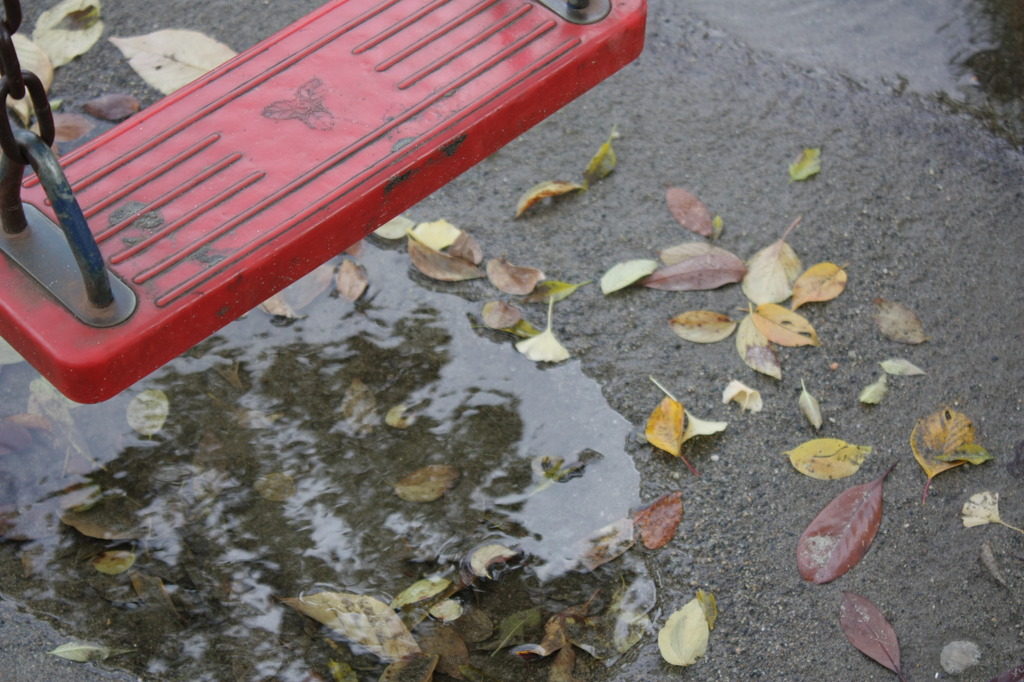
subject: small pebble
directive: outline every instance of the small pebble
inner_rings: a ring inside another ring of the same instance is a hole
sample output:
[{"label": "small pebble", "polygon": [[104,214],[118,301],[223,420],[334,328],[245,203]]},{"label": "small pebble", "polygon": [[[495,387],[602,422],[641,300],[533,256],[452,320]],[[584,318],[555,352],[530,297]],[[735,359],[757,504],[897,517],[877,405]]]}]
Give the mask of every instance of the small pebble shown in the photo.
[{"label": "small pebble", "polygon": [[953,641],[946,645],[942,650],[940,657],[940,663],[946,672],[953,675],[958,675],[979,662],[981,657],[980,649],[975,643],[968,641]]},{"label": "small pebble", "polygon": [[830,370],[837,370],[839,366],[839,362],[832,362],[829,366]]}]

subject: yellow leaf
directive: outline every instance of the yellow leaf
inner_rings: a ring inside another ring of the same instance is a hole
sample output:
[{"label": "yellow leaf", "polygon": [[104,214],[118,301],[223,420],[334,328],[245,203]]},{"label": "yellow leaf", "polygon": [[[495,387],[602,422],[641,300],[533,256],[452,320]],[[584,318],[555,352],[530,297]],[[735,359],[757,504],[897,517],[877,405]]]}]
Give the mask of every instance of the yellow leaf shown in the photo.
[{"label": "yellow leaf", "polygon": [[739,355],[748,366],[757,371],[781,380],[781,366],[775,351],[771,346],[767,338],[757,327],[753,322],[752,315],[748,314],[739,324],[736,337],[736,345]]},{"label": "yellow leaf", "polygon": [[700,603],[705,614],[709,629],[713,630],[718,616],[717,601],[714,595],[701,589],[697,589],[696,598]]},{"label": "yellow leaf", "polygon": [[803,474],[819,480],[830,480],[848,477],[857,472],[868,454],[872,451],[871,446],[859,446],[850,444],[838,439],[828,438],[821,438],[808,441],[790,451],[786,452],[793,466]]},{"label": "yellow leaf", "polygon": [[409,231],[414,228],[415,224],[411,219],[400,215],[383,224],[375,230],[373,234],[384,239],[393,240],[400,239],[406,236]]},{"label": "yellow leaf", "polygon": [[794,310],[805,303],[826,301],[836,298],[845,288],[847,280],[846,271],[842,267],[829,262],[814,265],[802,274],[793,285],[793,298],[790,309]]},{"label": "yellow leaf", "polygon": [[768,303],[780,303],[792,294],[792,285],[801,272],[801,263],[795,252],[785,240],[789,233],[799,222],[801,218],[797,218],[786,231],[781,239],[760,251],[747,261],[747,271],[742,282],[742,289],[747,298],[757,304]]},{"label": "yellow leaf", "polygon": [[135,563],[136,557],[133,552],[124,550],[112,550],[103,552],[93,558],[89,563],[99,572],[108,575],[117,575],[126,571]]},{"label": "yellow leaf", "polygon": [[545,198],[563,195],[567,193],[583,189],[582,185],[576,183],[565,181],[546,181],[537,184],[530,188],[521,196],[517,202],[515,214],[515,218],[520,217],[524,212],[537,203]]},{"label": "yellow leaf", "polygon": [[659,649],[664,659],[672,665],[685,666],[691,665],[706,653],[709,636],[708,620],[701,602],[695,598],[670,616],[664,627],[659,631],[658,640]]},{"label": "yellow leaf", "polygon": [[[968,457],[954,459],[957,452],[962,450],[965,446],[974,444],[975,433],[973,423],[965,414],[946,408],[926,417],[919,418],[912,432],[910,442],[915,457],[928,478],[921,501],[926,499],[932,479],[941,472],[968,462]],[[965,456],[978,454],[964,452]]]},{"label": "yellow leaf", "polygon": [[436,596],[447,590],[451,584],[451,580],[441,577],[430,577],[418,581],[400,592],[388,606],[393,609],[399,609],[405,606],[421,602]]},{"label": "yellow leaf", "polygon": [[807,390],[803,380],[801,380],[802,390],[799,400],[799,406],[801,411],[815,429],[820,429],[823,422],[819,403],[817,399],[811,394]]},{"label": "yellow leaf", "polygon": [[879,404],[887,393],[887,374],[882,374],[876,381],[866,387],[860,392],[859,397],[860,402],[867,404]]},{"label": "yellow leaf", "polygon": [[899,376],[908,376],[925,375],[924,371],[909,361],[901,358],[892,358],[879,363],[880,365],[887,374]]},{"label": "yellow leaf", "polygon": [[[36,74],[43,86],[44,90],[48,92],[53,81],[54,75],[54,66],[44,48],[30,40],[22,34],[16,33],[12,38],[14,46],[21,68]],[[27,127],[31,119],[32,105],[29,96],[17,101],[8,96],[6,105],[16,111],[23,125]]]},{"label": "yellow leaf", "polygon": [[100,18],[101,6],[99,0],[65,0],[54,7],[42,13],[37,21],[33,34],[33,41],[47,53],[54,67],[62,66],[88,51],[100,38],[105,27]]},{"label": "yellow leaf", "polygon": [[752,412],[760,412],[763,408],[763,402],[760,392],[747,386],[741,382],[733,379],[727,386],[723,393],[723,398],[722,402],[726,404],[732,401],[738,402],[743,410],[748,410]]},{"label": "yellow leaf", "polygon": [[667,395],[654,410],[648,420],[645,430],[645,436],[650,444],[675,456],[680,456],[680,450],[686,428],[687,414],[682,404]]},{"label": "yellow leaf", "polygon": [[802,316],[775,303],[765,303],[758,306],[752,313],[752,321],[768,340],[779,345],[794,347],[810,345],[815,346],[819,345],[819,341],[813,326]]},{"label": "yellow leaf", "polygon": [[145,35],[129,37],[111,37],[111,41],[129,61],[129,66],[152,87],[166,95],[176,91],[235,55],[231,48],[199,32],[176,29],[166,29]]},{"label": "yellow leaf", "polygon": [[792,181],[804,180],[820,172],[821,165],[820,156],[821,152],[820,148],[805,148],[801,153],[789,166],[789,171]]},{"label": "yellow leaf", "polygon": [[612,130],[606,142],[602,144],[598,151],[591,160],[584,172],[583,190],[589,188],[590,184],[609,175],[615,168],[618,161],[611,142],[619,137],[616,127],[613,126]]},{"label": "yellow leaf", "polygon": [[444,219],[435,221],[419,223],[412,231],[413,236],[421,243],[435,250],[440,251],[452,245],[462,233],[460,229]]},{"label": "yellow leaf", "polygon": [[964,527],[971,527],[993,523],[1003,525],[1011,529],[1024,533],[1024,530],[1005,523],[1000,517],[998,509],[999,493],[985,491],[971,496],[962,508],[962,519]]},{"label": "yellow leaf", "polygon": [[671,319],[669,324],[673,332],[679,337],[694,343],[713,343],[727,338],[736,328],[738,323],[732,320],[726,315],[712,311],[699,310],[685,312]]},{"label": "yellow leaf", "polygon": [[646,259],[637,259],[616,264],[603,275],[600,281],[601,292],[606,295],[626,287],[653,273],[658,267],[658,261]]}]

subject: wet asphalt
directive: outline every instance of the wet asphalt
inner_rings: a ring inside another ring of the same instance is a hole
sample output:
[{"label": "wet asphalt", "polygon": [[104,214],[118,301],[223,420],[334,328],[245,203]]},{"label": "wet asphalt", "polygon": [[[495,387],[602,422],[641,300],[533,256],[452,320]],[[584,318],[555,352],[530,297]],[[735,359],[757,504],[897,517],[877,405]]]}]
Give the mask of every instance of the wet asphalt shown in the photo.
[{"label": "wet asphalt", "polygon": [[[823,260],[848,264],[850,283],[839,299],[807,309],[823,343],[817,349],[781,349],[782,381],[756,375],[740,363],[731,342],[698,348],[672,336],[666,320],[688,309],[735,311],[744,302],[736,289],[682,293],[632,289],[604,298],[594,286],[582,290],[561,310],[555,329],[587,373],[601,383],[607,403],[639,428],[661,396],[647,378],[654,373],[696,414],[730,421],[727,433],[694,446],[688,455],[703,475],[694,480],[672,459],[636,448],[643,500],[681,489],[686,512],[677,540],[650,559],[662,601],[662,619],[701,587],[717,594],[720,614],[707,657],[687,671],[663,663],[652,635],[602,679],[799,680],[888,680],[894,676],[849,646],[837,625],[843,590],[864,594],[880,608],[898,633],[908,679],[947,679],[939,654],[951,640],[973,640],[981,650],[981,662],[958,678],[984,681],[1024,661],[1024,537],[1000,526],[964,529],[958,512],[968,496],[986,489],[1000,493],[1000,513],[1009,523],[1024,524],[1021,470],[1010,465],[1024,432],[1024,298],[1019,278],[1024,251],[1024,156],[996,122],[895,83],[852,78],[840,70],[797,63],[706,20],[674,0],[651,1],[646,51],[638,61],[425,201],[417,210],[467,227],[494,252],[567,281],[588,280],[622,259],[653,257],[658,249],[691,239],[667,214],[664,188],[681,185],[698,195],[725,223],[720,245],[745,258],[775,240],[798,215],[804,217],[789,241],[806,266]],[[882,527],[862,564],[838,581],[818,587],[801,581],[795,566],[795,540],[817,512],[845,487],[877,478],[893,461],[899,463],[886,484]],[[307,1],[259,5],[213,2],[141,2],[104,5],[108,35],[129,35],[172,26],[206,31],[241,50],[318,5]],[[0,600],[0,680],[124,679],[123,674],[53,659],[44,653],[65,639],[41,614],[25,615],[11,602]],[[995,460],[978,467],[964,466],[936,477],[926,505],[920,500],[925,478],[910,452],[908,439],[917,419],[946,406],[968,413]],[[70,107],[104,92],[133,92],[148,104],[159,97],[134,76],[111,45],[104,43],[60,71],[53,90]],[[542,208],[523,220],[511,220],[511,209],[522,190],[541,180],[576,177],[615,124],[618,168],[586,194]],[[874,451],[855,478],[824,483],[796,474],[782,453],[816,434],[873,446]],[[930,339],[917,347],[881,338],[870,317],[875,297],[899,301],[917,312]],[[877,361],[903,356],[926,370],[925,377],[894,378],[881,406],[862,406],[856,395],[879,374]],[[720,404],[721,390],[733,378],[763,391],[765,411],[750,415]],[[786,165],[804,147],[822,147],[823,171],[809,182],[790,183]],[[796,407],[802,379],[816,391],[827,420],[819,434],[808,426]],[[986,540],[1006,580],[1002,585],[978,558]]]}]

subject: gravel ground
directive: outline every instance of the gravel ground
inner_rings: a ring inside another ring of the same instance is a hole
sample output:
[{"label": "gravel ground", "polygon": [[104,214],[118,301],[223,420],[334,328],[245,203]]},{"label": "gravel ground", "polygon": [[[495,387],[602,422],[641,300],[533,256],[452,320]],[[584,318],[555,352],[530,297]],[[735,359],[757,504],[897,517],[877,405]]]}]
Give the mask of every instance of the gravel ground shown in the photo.
[{"label": "gravel ground", "polygon": [[[756,375],[741,364],[731,342],[697,348],[671,335],[665,320],[691,308],[733,311],[744,303],[736,288],[685,294],[634,289],[605,298],[592,286],[578,292],[556,321],[557,331],[588,374],[599,381],[609,404],[632,423],[641,426],[660,397],[646,377],[655,373],[694,414],[730,419],[729,431],[688,451],[702,475],[679,477],[679,462],[637,448],[643,500],[680,488],[687,509],[678,539],[651,562],[666,614],[701,586],[717,594],[720,614],[707,657],[686,672],[664,664],[652,637],[601,679],[802,680],[888,680],[894,676],[850,647],[838,627],[838,610],[844,589],[869,597],[887,617],[899,636],[909,679],[947,679],[939,654],[949,641],[970,640],[979,646],[982,660],[958,679],[986,680],[1024,661],[1024,537],[997,525],[964,529],[958,512],[969,496],[984,489],[999,492],[1001,514],[1010,523],[1024,523],[1020,470],[1008,466],[1024,436],[1024,299],[1018,274],[1024,251],[1024,157],[1009,141],[992,133],[989,122],[898,88],[853,81],[838,71],[793,65],[696,16],[675,0],[651,0],[647,49],[637,62],[424,202],[417,210],[472,228],[490,249],[569,281],[586,280],[622,259],[654,257],[656,250],[688,239],[664,209],[665,187],[686,186],[725,220],[720,245],[744,257],[773,242],[798,215],[804,219],[789,240],[806,266],[823,260],[848,264],[850,282],[842,297],[806,310],[823,341],[817,349],[781,349],[782,381]],[[875,479],[893,462],[899,463],[887,481],[880,533],[863,562],[838,581],[818,587],[801,581],[793,561],[797,538],[819,509],[847,486]],[[172,26],[204,30],[241,50],[316,6],[317,2],[249,3],[180,1],[113,3],[103,7],[109,35],[129,35]],[[916,420],[945,406],[968,413],[995,461],[945,472],[935,480],[926,505],[920,502],[925,479],[907,444]],[[108,679],[108,672],[43,657],[56,639],[50,627],[0,600],[0,678],[16,680]],[[796,408],[802,378],[818,394],[827,420],[819,434],[873,446],[874,451],[855,478],[824,483],[795,473],[782,452],[815,435]],[[82,101],[105,92],[133,92],[147,104],[157,99],[105,42],[60,71],[54,89],[72,111]],[[576,176],[614,124],[619,130],[617,171],[584,195],[536,211],[527,219],[511,223],[508,210],[523,189],[543,179]],[[878,335],[870,315],[875,297],[899,301],[918,313],[931,340],[918,346],[899,345]],[[857,393],[879,376],[878,360],[904,356],[927,371],[925,377],[891,377],[889,394],[879,407],[861,405]],[[765,411],[746,415],[720,404],[721,389],[735,377],[763,391]],[[823,149],[823,170],[813,181],[790,184],[786,165],[804,146]],[[1006,578],[1003,586],[978,559],[986,540]]]}]

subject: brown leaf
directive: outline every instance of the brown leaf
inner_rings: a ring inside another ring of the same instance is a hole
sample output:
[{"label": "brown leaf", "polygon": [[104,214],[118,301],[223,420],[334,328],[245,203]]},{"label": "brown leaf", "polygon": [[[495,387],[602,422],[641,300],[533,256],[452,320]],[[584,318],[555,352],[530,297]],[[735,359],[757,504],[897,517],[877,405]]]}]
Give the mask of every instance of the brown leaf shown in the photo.
[{"label": "brown leaf", "polygon": [[868,483],[850,487],[835,498],[820,512],[803,533],[798,542],[797,559],[802,579],[819,584],[830,582],[843,575],[859,562],[870,547],[881,521],[883,484],[894,464],[879,478]]},{"label": "brown leaf", "polygon": [[109,121],[118,121],[128,117],[140,110],[140,102],[134,97],[127,94],[112,94],[99,96],[86,102],[82,105],[84,111],[93,117]]},{"label": "brown leaf", "polygon": [[448,249],[449,255],[471,262],[475,265],[479,265],[483,259],[483,251],[479,241],[466,232],[462,230],[459,235]]},{"label": "brown leaf", "polygon": [[847,639],[860,651],[880,664],[896,673],[900,679],[904,679],[901,669],[899,644],[895,632],[882,613],[866,598],[845,590],[840,610],[840,625]]},{"label": "brown leaf", "polygon": [[451,282],[473,279],[484,277],[484,273],[472,262],[440,252],[425,245],[410,236],[408,240],[408,251],[413,265],[423,274],[433,279]]},{"label": "brown leaf", "polygon": [[516,295],[525,295],[531,293],[537,284],[545,278],[544,273],[535,268],[515,266],[502,259],[491,259],[487,262],[486,269],[488,279],[496,288],[505,293]]},{"label": "brown leaf", "polygon": [[633,522],[628,518],[622,518],[596,531],[579,542],[576,547],[576,553],[583,568],[592,571],[604,564],[618,557],[631,547],[634,543]]},{"label": "brown leaf", "polygon": [[522,319],[522,315],[519,309],[500,300],[488,301],[483,307],[482,316],[484,325],[492,329],[501,330],[514,327]]},{"label": "brown leaf", "polygon": [[816,264],[803,273],[794,283],[791,305],[793,311],[805,303],[826,301],[836,298],[845,288],[848,277],[844,268],[833,263],[826,262]]},{"label": "brown leaf", "polygon": [[876,298],[873,302],[873,316],[881,333],[889,339],[906,344],[920,344],[929,339],[924,333],[921,322],[916,314],[901,304],[880,298]]},{"label": "brown leaf", "polygon": [[412,502],[430,502],[440,498],[456,484],[461,474],[457,468],[446,465],[428,465],[406,476],[394,485],[396,493],[401,499]]},{"label": "brown leaf", "polygon": [[708,208],[694,195],[683,188],[669,188],[666,193],[666,199],[669,210],[673,216],[681,226],[705,237],[710,237],[712,233],[712,221]]},{"label": "brown leaf", "polygon": [[54,113],[53,117],[55,128],[55,142],[68,142],[76,140],[90,132],[96,125],[86,117],[76,114]]},{"label": "brown leaf", "polygon": [[530,188],[521,196],[517,202],[515,217],[518,218],[528,209],[545,198],[559,196],[575,191],[583,189],[582,185],[576,183],[565,181],[546,181],[537,184]]},{"label": "brown leaf", "polygon": [[914,456],[928,477],[922,499],[926,499],[932,478],[944,471],[970,461],[976,464],[987,459],[991,459],[991,455],[974,443],[975,433],[973,423],[967,415],[947,408],[926,417],[920,418],[916,423],[911,435],[910,442]]},{"label": "brown leaf", "polygon": [[346,299],[354,302],[360,298],[368,287],[368,279],[363,269],[350,260],[344,259],[335,274],[335,284],[339,294]]},{"label": "brown leaf", "polygon": [[421,654],[420,649],[407,628],[396,613],[384,603],[372,597],[347,593],[329,592],[320,592],[292,598],[281,598],[282,602],[303,614],[329,627],[346,639],[360,646],[386,661],[395,661]]},{"label": "brown leaf", "polygon": [[657,549],[663,546],[673,539],[683,514],[683,505],[681,499],[681,493],[677,491],[662,496],[646,508],[634,514],[634,524],[639,527],[642,543],[649,549]]},{"label": "brown leaf", "polygon": [[431,656],[421,655],[413,655],[390,663],[381,675],[378,682],[431,682],[434,678],[434,672],[439,660],[439,655],[435,654]]},{"label": "brown leaf", "polygon": [[672,331],[681,338],[696,343],[713,343],[727,338],[736,328],[738,323],[732,320],[726,315],[712,311],[699,310],[686,312],[672,318],[669,322]]},{"label": "brown leaf", "polygon": [[740,259],[725,249],[708,244],[701,244],[700,247],[687,248],[680,260],[675,260],[679,255],[669,248],[659,254],[665,262],[674,261],[654,272],[639,283],[644,286],[657,289],[675,291],[714,289],[727,284],[741,281],[746,273],[746,267]]}]

